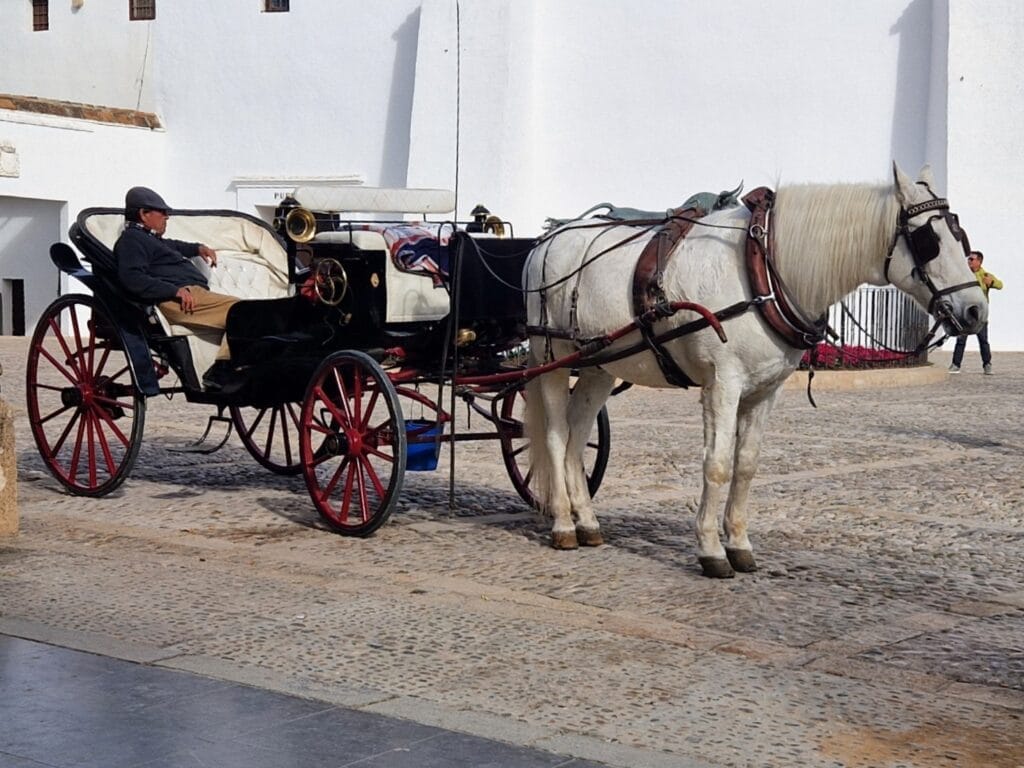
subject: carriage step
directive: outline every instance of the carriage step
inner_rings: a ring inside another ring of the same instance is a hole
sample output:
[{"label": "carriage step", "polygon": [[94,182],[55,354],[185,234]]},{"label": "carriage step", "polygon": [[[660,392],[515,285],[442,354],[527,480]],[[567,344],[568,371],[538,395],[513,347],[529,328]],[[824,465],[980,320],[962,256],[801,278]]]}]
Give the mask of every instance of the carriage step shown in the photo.
[{"label": "carriage step", "polygon": [[[168,448],[169,451],[176,453],[212,454],[224,446],[232,434],[233,422],[231,418],[223,416],[223,409],[219,409],[217,414],[209,417],[206,429],[200,439],[185,445]],[[226,425],[222,438],[216,443],[207,440],[211,433],[215,421]]]}]

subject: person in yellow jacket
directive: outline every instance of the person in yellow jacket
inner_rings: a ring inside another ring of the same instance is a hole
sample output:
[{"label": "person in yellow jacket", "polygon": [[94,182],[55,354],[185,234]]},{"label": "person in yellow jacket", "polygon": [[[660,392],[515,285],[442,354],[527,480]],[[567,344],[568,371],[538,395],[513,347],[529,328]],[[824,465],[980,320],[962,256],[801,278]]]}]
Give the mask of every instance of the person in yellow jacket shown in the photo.
[{"label": "person in yellow jacket", "polygon": [[[968,264],[988,300],[989,290],[994,289],[998,290],[1003,288],[1003,282],[982,267],[984,256],[981,251],[971,251],[968,256]],[[983,366],[983,374],[992,375],[991,352],[988,340],[988,323],[987,320],[977,334]],[[965,350],[968,334],[958,336],[955,346],[952,361],[949,372],[955,374],[960,373],[960,368]]]}]

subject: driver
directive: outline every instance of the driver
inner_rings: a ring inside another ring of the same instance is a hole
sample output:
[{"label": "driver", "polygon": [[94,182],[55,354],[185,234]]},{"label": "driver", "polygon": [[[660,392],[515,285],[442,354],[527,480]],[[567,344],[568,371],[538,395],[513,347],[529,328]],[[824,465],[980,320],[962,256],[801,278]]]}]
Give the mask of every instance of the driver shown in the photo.
[{"label": "driver", "polygon": [[[128,190],[125,197],[126,227],[114,246],[119,281],[138,300],[156,305],[170,323],[190,327],[224,331],[229,309],[239,300],[235,297],[211,292],[206,277],[191,260],[198,256],[215,268],[218,260],[215,251],[203,244],[184,242],[163,237],[172,210],[159,194],[146,187],[137,186]],[[223,389],[232,369],[227,337],[224,333],[214,364],[203,376],[203,387],[209,392]]]}]

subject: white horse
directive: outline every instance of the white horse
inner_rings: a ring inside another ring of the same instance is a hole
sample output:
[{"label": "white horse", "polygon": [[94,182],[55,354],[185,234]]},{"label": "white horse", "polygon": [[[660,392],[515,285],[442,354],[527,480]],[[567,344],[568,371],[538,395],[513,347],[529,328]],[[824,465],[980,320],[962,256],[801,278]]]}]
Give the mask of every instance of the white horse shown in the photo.
[{"label": "white horse", "polygon": [[[724,344],[710,327],[663,342],[660,351],[702,390],[704,435],[703,491],[696,520],[697,556],[705,575],[720,578],[757,570],[748,533],[748,492],[757,468],[763,431],[780,387],[797,366],[804,350],[784,340],[757,309],[746,266],[747,234],[774,243],[774,272],[760,302],[773,306],[781,291],[798,316],[816,318],[860,284],[894,284],[935,315],[950,334],[975,332],[987,318],[987,303],[966,262],[967,239],[947,203],[932,191],[935,185],[927,165],[916,184],[894,164],[894,185],[798,185],[779,189],[767,221],[752,230],[752,214],[744,205],[709,213],[662,259],[660,285],[664,301],[692,301],[714,311],[744,305],[750,309],[722,321],[728,342]],[[611,223],[596,228],[591,219],[567,224],[543,239],[531,253],[524,268],[532,367],[575,352],[586,343],[628,325],[637,314],[631,288],[638,257],[651,233],[637,239],[635,228]],[[526,399],[534,494],[552,521],[552,545],[559,549],[604,543],[587,488],[582,459],[591,427],[617,379],[652,387],[671,387],[654,353],[645,349],[616,360],[614,351],[637,347],[638,331],[614,342],[582,368],[570,395],[568,368],[559,368],[529,382]],[[654,322],[655,335],[694,320],[697,314],[684,310]],[[719,510],[725,489],[724,547],[719,534]]]}]

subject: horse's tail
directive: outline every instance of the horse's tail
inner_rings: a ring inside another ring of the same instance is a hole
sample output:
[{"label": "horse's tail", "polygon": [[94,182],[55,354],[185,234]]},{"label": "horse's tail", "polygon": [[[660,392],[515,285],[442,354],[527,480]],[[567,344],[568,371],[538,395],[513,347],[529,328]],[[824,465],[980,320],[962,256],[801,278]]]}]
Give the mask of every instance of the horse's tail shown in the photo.
[{"label": "horse's tail", "polygon": [[527,382],[525,389],[526,411],[524,422],[525,434],[529,442],[530,489],[537,500],[540,514],[546,514],[551,494],[551,481],[550,470],[552,463],[547,441],[547,415],[541,391],[541,377],[535,377]]}]

